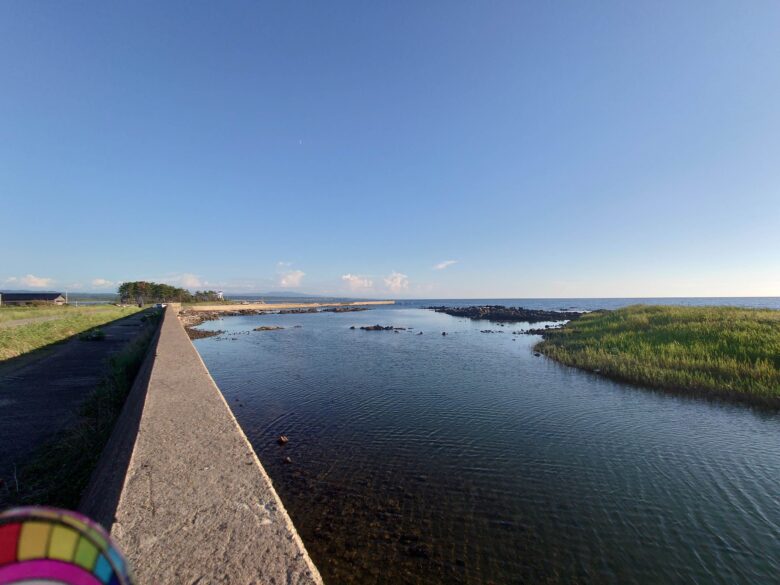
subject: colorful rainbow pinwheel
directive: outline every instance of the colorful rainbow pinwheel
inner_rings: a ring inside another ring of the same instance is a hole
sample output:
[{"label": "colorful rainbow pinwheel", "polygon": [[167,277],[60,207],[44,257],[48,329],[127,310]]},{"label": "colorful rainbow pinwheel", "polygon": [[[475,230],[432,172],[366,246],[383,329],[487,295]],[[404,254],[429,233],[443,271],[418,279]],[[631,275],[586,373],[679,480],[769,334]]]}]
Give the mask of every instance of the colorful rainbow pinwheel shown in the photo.
[{"label": "colorful rainbow pinwheel", "polygon": [[9,510],[0,515],[0,585],[34,583],[74,585],[133,585],[126,563],[106,532],[99,525],[82,515],[74,512],[46,507],[23,507]]}]

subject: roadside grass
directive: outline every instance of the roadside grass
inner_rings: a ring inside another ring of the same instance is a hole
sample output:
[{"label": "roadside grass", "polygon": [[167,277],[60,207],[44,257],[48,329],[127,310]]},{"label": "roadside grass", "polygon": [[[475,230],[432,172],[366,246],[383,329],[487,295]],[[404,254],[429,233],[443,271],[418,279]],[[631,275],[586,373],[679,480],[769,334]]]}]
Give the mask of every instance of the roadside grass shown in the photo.
[{"label": "roadside grass", "polygon": [[593,371],[609,377],[657,388],[729,395],[759,402],[780,404],[780,311],[746,309],[730,307],[693,307],[636,305],[613,311],[591,313],[568,323],[563,328],[545,332],[545,339],[535,346],[537,350],[564,364]]},{"label": "roadside grass", "polygon": [[61,315],[65,311],[72,310],[69,306],[34,305],[28,306],[18,306],[0,305],[0,323],[23,319],[53,316]]},{"label": "roadside grass", "polygon": [[[0,307],[0,362],[60,341],[115,320],[133,314],[141,309],[134,307],[117,307],[110,304],[84,307],[69,306],[53,307]],[[48,319],[40,322],[33,321],[17,325],[11,322],[28,319]]]},{"label": "roadside grass", "polygon": [[91,396],[86,399],[75,421],[34,452],[23,466],[17,470],[15,485],[7,486],[10,503],[16,505],[49,505],[75,509],[115,425],[137,373],[140,368],[155,332],[159,315],[153,314],[146,319],[147,326],[140,336],[108,361],[106,376]]},{"label": "roadside grass", "polygon": [[105,339],[106,335],[104,331],[98,327],[85,331],[79,334],[79,339],[86,341],[101,341]]}]

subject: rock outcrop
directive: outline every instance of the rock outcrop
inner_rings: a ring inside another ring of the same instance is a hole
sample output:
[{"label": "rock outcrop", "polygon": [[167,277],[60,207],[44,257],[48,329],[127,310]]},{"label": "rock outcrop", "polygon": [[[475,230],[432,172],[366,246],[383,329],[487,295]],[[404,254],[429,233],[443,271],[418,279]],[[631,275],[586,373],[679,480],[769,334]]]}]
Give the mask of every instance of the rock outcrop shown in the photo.
[{"label": "rock outcrop", "polygon": [[561,311],[530,309],[519,307],[509,307],[498,305],[485,305],[481,306],[455,307],[437,306],[427,307],[435,311],[453,316],[481,320],[487,320],[495,322],[527,322],[531,323],[547,321],[569,321],[579,317],[584,313],[572,311]]}]

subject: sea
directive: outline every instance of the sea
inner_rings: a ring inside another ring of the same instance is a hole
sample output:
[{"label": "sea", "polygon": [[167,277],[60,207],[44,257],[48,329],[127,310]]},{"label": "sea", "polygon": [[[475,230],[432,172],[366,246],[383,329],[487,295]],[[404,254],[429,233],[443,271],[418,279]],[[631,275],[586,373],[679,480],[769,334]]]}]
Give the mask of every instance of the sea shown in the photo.
[{"label": "sea", "polygon": [[[231,316],[199,326],[225,333],[193,341],[275,485],[312,558],[328,584],[701,583],[777,583],[780,579],[780,412],[760,407],[668,393],[620,383],[559,364],[532,351],[540,337],[521,333],[529,324],[489,324],[430,311],[428,306],[503,305],[538,309],[583,310],[612,309],[633,304],[726,305],[780,309],[780,297],[764,298],[406,300],[360,312]],[[397,331],[362,331],[358,327],[377,324],[405,328]],[[283,330],[253,331],[260,325],[279,325]],[[276,442],[280,434],[290,439],[283,447]],[[487,327],[502,333],[480,333]]]}]

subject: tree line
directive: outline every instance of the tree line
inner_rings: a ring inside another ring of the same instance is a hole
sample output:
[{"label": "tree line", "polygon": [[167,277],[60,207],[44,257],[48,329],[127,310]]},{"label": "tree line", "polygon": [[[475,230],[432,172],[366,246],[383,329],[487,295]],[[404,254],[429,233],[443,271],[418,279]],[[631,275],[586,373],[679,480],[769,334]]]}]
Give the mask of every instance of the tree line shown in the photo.
[{"label": "tree line", "polygon": [[139,302],[143,303],[160,302],[183,302],[216,301],[220,300],[218,293],[212,290],[191,292],[183,288],[176,287],[166,284],[142,281],[123,282],[118,288],[118,294],[123,302]]}]

